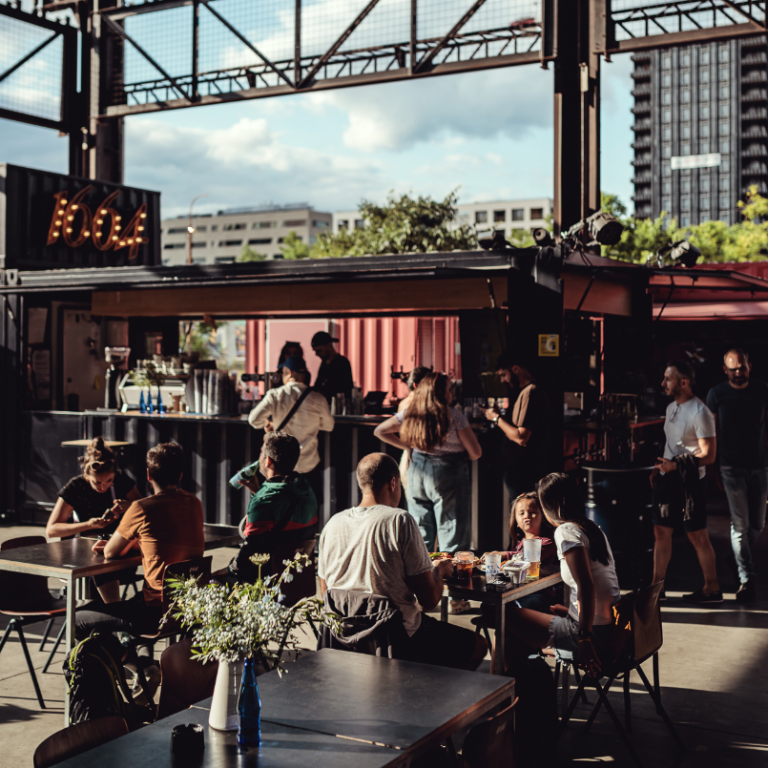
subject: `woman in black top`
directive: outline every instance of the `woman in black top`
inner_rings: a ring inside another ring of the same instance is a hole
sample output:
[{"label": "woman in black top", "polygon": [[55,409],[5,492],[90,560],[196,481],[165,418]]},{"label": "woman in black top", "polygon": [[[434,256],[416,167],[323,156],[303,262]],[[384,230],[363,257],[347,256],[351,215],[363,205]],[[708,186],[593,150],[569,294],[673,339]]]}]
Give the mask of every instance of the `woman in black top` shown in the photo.
[{"label": "woman in black top", "polygon": [[[134,501],[142,498],[133,481],[118,470],[114,453],[106,446],[102,437],[97,437],[90,444],[80,462],[83,468],[83,474],[72,478],[61,490],[46,527],[46,535],[50,538],[67,538],[77,535],[108,535],[116,529],[121,517]],[[124,571],[104,575],[94,580],[104,603],[119,601],[119,579]]]}]

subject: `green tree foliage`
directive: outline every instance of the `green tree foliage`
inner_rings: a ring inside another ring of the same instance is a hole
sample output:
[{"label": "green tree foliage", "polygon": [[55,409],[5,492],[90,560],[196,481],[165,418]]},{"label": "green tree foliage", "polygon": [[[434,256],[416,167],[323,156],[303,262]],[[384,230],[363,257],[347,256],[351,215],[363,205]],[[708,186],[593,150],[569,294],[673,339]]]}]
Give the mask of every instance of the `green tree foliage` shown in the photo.
[{"label": "green tree foliage", "polygon": [[744,220],[730,226],[720,221],[710,221],[687,227],[679,226],[678,221],[663,211],[657,219],[637,219],[627,215],[626,208],[615,195],[603,193],[600,198],[603,209],[610,212],[620,220],[624,227],[621,240],[617,245],[603,247],[603,255],[610,258],[637,263],[645,263],[661,248],[675,241],[685,239],[702,251],[701,263],[725,263],[766,260],[768,252],[768,199],[759,195],[757,186],[751,186],[744,201],[737,203]]},{"label": "green tree foliage", "polygon": [[280,246],[284,259],[305,259],[310,257],[310,246],[302,241],[303,240],[292,229],[285,238]]},{"label": "green tree foliage", "polygon": [[265,255],[258,252],[247,244],[245,244],[242,249],[238,261],[241,262],[246,262],[261,261],[266,259]]},{"label": "green tree foliage", "polygon": [[474,230],[468,225],[455,226],[457,194],[456,189],[442,201],[435,201],[428,197],[413,198],[406,194],[397,197],[391,192],[385,205],[380,206],[364,200],[359,207],[360,216],[366,221],[366,226],[360,229],[342,230],[337,234],[326,232],[319,236],[316,243],[310,248],[310,257],[315,258],[410,253],[476,249],[477,242]]}]

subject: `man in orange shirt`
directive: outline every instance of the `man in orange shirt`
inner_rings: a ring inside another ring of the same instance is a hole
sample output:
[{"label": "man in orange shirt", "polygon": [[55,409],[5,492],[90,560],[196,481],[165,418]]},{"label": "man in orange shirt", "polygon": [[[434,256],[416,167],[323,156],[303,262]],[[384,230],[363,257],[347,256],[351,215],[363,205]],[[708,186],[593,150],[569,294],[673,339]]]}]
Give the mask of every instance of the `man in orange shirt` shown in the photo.
[{"label": "man in orange shirt", "polygon": [[[135,636],[157,632],[161,618],[167,607],[161,598],[165,566],[200,556],[204,554],[203,509],[198,497],[178,488],[184,466],[183,448],[175,443],[163,443],[147,452],[147,479],[153,490],[153,495],[133,502],[123,517],[116,531],[107,542],[97,542],[93,548],[95,552],[103,551],[105,559],[112,560],[124,556],[135,547],[141,551],[144,574],[144,590],[129,600],[105,604],[89,604],[76,612],[76,636],[83,640],[94,630],[100,632],[123,631]],[[138,648],[143,666],[152,667],[152,645]]]}]

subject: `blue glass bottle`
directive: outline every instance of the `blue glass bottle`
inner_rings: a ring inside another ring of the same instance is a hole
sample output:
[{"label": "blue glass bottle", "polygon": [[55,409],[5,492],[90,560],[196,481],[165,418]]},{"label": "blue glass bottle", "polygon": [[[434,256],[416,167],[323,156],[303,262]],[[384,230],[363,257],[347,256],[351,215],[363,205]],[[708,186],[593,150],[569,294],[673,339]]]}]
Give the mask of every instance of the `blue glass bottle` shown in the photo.
[{"label": "blue glass bottle", "polygon": [[259,696],[255,665],[255,659],[247,658],[244,662],[241,688],[238,703],[238,727],[237,740],[238,744],[256,746],[261,743],[260,722],[261,704]]},{"label": "blue glass bottle", "polygon": [[140,396],[139,407],[140,413],[144,414],[148,411],[147,410],[146,404],[143,391],[141,391]]},{"label": "blue glass bottle", "polygon": [[147,402],[146,411],[147,413],[152,414],[154,413],[154,408],[151,394],[151,390],[148,390],[147,399],[146,404]]},{"label": "blue glass bottle", "polygon": [[159,414],[162,416],[164,412],[164,410],[160,388],[158,387],[157,403],[156,407]]}]

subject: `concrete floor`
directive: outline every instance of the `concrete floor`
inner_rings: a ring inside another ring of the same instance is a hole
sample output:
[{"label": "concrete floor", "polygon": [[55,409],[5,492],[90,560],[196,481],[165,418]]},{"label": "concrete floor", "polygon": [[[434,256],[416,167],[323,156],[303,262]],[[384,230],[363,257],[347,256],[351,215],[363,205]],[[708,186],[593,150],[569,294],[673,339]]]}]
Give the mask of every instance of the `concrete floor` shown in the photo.
[{"label": "concrete floor", "polygon": [[[702,609],[682,603],[679,596],[700,586],[700,577],[693,549],[684,538],[676,538],[672,564],[667,579],[669,600],[663,608],[664,645],[659,655],[663,702],[689,751],[680,754],[638,678],[632,680],[633,742],[645,766],[664,768],[668,766],[740,766],[746,768],[768,765],[768,689],[765,670],[768,665],[768,565],[763,567],[758,602],[744,608],[734,600],[735,583],[725,563],[730,549],[727,517],[711,517],[710,531],[717,554],[722,587],[726,593],[726,602],[718,608]],[[44,624],[31,625],[25,633],[47,707],[40,711],[16,635],[10,638],[0,656],[0,735],[2,768],[30,767],[36,744],[63,726],[63,652],[59,652],[48,674],[41,673],[48,652],[37,651]],[[633,765],[624,746],[619,740],[606,713],[602,711],[588,736],[579,732],[590,711],[581,703],[558,746],[561,765],[606,761],[621,766]],[[1,527],[0,540],[42,532],[40,528]],[[768,534],[756,545],[756,561],[768,564]],[[214,569],[223,566],[231,556],[231,550],[214,551]],[[624,715],[621,689],[609,696],[620,718]],[[450,619],[470,627],[471,614]],[[0,617],[0,632],[7,626],[7,617]],[[480,671],[490,668],[487,659]],[[595,693],[587,693],[594,702]]]}]

